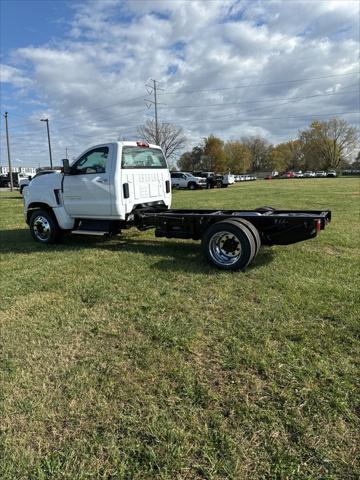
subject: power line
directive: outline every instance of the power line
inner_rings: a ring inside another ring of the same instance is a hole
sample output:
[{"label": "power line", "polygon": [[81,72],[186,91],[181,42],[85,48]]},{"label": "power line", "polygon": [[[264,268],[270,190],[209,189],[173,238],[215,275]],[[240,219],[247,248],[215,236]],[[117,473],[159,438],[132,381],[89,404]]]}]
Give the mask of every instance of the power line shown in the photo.
[{"label": "power line", "polygon": [[[332,112],[321,114],[311,114],[305,115],[285,116],[263,117],[245,117],[247,118],[236,117],[226,120],[210,119],[205,121],[204,119],[198,120],[193,120],[189,119],[183,120],[187,123],[195,124],[200,122],[205,123],[213,122],[222,123],[235,122],[233,121],[243,122],[256,120],[257,121],[264,121],[278,119],[308,118],[312,118],[328,116],[328,117],[332,116],[356,114],[359,114],[359,111],[350,111],[346,112]],[[126,131],[137,127],[140,125],[134,125],[128,126]],[[77,134],[77,135],[88,138],[90,134]],[[165,123],[173,123],[172,121],[164,122]]]},{"label": "power line", "polygon": [[[268,108],[273,106],[271,103],[270,105],[266,105],[252,109],[248,111],[242,112],[239,113],[244,114],[245,114],[257,112]],[[281,103],[275,103],[276,107],[281,107],[288,104],[293,102],[293,100],[289,100]],[[217,119],[227,118],[228,117],[236,114],[237,113],[233,112],[226,115],[222,115],[221,117],[217,116]],[[295,106],[299,105],[299,102],[297,102]],[[306,98],[308,97],[303,97]]]},{"label": "power line", "polygon": [[[168,107],[181,109],[186,108],[202,108],[209,107],[226,106],[230,105],[230,106],[246,104],[253,103],[274,102],[276,103],[280,100],[287,100],[291,101],[300,99],[304,99],[324,96],[328,96],[345,94],[354,93],[360,93],[356,89],[355,91],[345,92],[335,92],[324,94],[318,94],[306,96],[292,97],[278,98],[275,100],[269,99],[265,100],[252,100],[241,102],[235,102],[223,103],[213,104],[191,105],[177,105],[167,104]],[[353,86],[355,85],[350,85]]]},{"label": "power line", "polygon": [[[231,116],[227,121],[238,120],[239,118],[236,113],[233,113],[220,117],[217,116],[216,119],[207,119],[206,122],[221,122],[221,119]],[[206,121],[203,118],[199,120],[189,118],[185,118],[180,121],[187,123],[189,122],[193,123],[202,122]],[[249,110],[241,113],[241,115],[248,115],[261,109],[268,108],[268,105],[255,109]],[[342,114],[359,113],[356,111],[352,112],[321,114],[315,114],[315,115],[333,115]],[[18,137],[27,137],[32,136],[31,132],[28,133],[12,135]],[[126,125],[125,129],[130,129],[138,127],[140,123],[133,125]],[[287,118],[297,118],[292,116],[290,117],[265,117],[270,119]],[[248,120],[254,119],[255,120],[263,119],[264,117],[258,117],[255,118],[251,117],[247,117]],[[86,136],[91,135],[91,132],[87,133],[77,134],[75,135]],[[64,127],[61,127],[61,131],[66,129],[73,128],[73,126],[68,126]],[[167,123],[173,123],[170,119]],[[286,104],[284,103],[278,105],[280,106]],[[314,117],[314,113],[309,115]],[[97,125],[96,127],[102,127]]]},{"label": "power line", "polygon": [[207,92],[221,91],[238,89],[272,85],[292,83],[302,82],[326,78],[338,77],[354,75],[359,75],[358,71],[353,73],[339,74],[328,75],[326,76],[312,77],[300,79],[296,79],[283,81],[270,82],[255,84],[242,85],[231,87],[226,87],[214,89],[210,89],[194,90],[185,91],[167,92],[162,95],[174,95],[194,93]]},{"label": "power line", "polygon": [[[218,89],[206,90],[196,90],[181,92],[171,92],[165,93],[162,95],[185,94],[199,92],[206,92],[228,90],[240,88],[244,88],[270,85],[292,83],[317,79],[339,77],[352,75],[356,75],[358,73],[349,73],[345,74],[335,74],[326,76],[312,77],[305,79],[297,79],[275,82],[270,82],[258,84],[245,85],[234,87],[230,87]],[[62,118],[67,119],[77,117],[82,114],[94,111],[101,110],[115,106],[121,105],[125,105],[135,100],[142,98],[142,96],[134,97],[124,102],[119,102],[97,107],[90,109],[82,110],[75,114],[71,115],[59,115],[56,117],[57,121]],[[192,105],[184,105],[186,106],[177,105],[169,106],[173,108],[198,108],[227,105],[238,105],[248,103],[259,103],[272,100],[258,100],[260,101],[237,102],[229,104],[225,104],[199,105],[196,106]],[[29,121],[22,124],[14,125],[13,128],[20,128],[29,126],[33,127],[34,125]],[[132,115],[143,110],[139,110],[123,115],[123,117]],[[62,129],[73,128],[73,125],[69,126],[61,127]],[[316,96],[327,96],[333,94],[320,94]],[[335,92],[334,95],[344,93],[346,92]],[[157,104],[155,110],[156,116],[157,118]],[[293,99],[297,98],[299,99],[302,97],[293,97]],[[18,113],[14,115],[21,117]],[[153,101],[147,100],[148,102],[153,103]],[[314,96],[309,96],[306,98],[311,98]],[[293,100],[289,98],[289,100]]]},{"label": "power line", "polygon": [[[142,109],[138,110],[137,111],[122,115],[121,118],[124,118],[133,115],[137,113],[144,112],[144,111],[143,107]],[[114,119],[114,115],[111,115],[113,116],[97,119],[95,123],[105,121],[110,119]],[[60,125],[59,129],[64,130],[74,128],[74,126],[72,125],[68,125],[64,126],[64,127]],[[87,126],[90,126],[88,123]],[[92,126],[94,126],[93,124]]]},{"label": "power line", "polygon": [[[240,102],[225,103],[204,105],[191,105],[187,106],[173,105],[168,105],[174,108],[199,108],[223,106],[233,106],[246,104],[270,102],[275,102],[276,106],[281,106],[292,102],[296,100],[301,100],[310,98],[323,97],[356,93],[359,91],[355,90],[356,91],[344,92],[335,92],[324,94],[320,94],[305,96],[280,98],[275,101],[270,99],[264,100],[259,100]],[[59,126],[55,125],[55,130],[60,132],[64,130],[71,129],[74,127],[71,125]],[[123,115],[122,115],[121,119],[127,117],[137,113],[143,112],[143,109]],[[100,122],[115,118],[113,116],[98,119],[96,120]],[[266,105],[266,106],[255,109],[250,112],[257,111],[268,107],[270,105]],[[23,123],[21,126],[37,126],[32,124],[27,125]],[[278,100],[287,100],[279,104],[278,105]],[[230,115],[226,115],[219,118],[225,118]],[[18,136],[23,134],[16,134],[12,136]],[[19,125],[13,128],[19,128]],[[27,135],[31,135],[30,131]],[[229,114],[234,116],[234,113]],[[350,85],[349,87],[354,86]]]},{"label": "power line", "polygon": [[[36,126],[35,121],[32,124],[29,120],[29,122],[21,124],[15,125],[14,128],[29,127],[31,127]],[[143,108],[136,111],[123,114],[121,118],[124,118],[133,115],[137,113],[144,112]],[[67,122],[63,128],[60,124],[60,127],[64,129],[73,128],[74,128],[73,122],[71,125],[67,125]],[[107,119],[114,118],[114,114],[113,116],[97,119],[100,121],[106,121]],[[54,117],[53,121],[57,123],[57,117]],[[76,116],[78,115],[72,115],[67,118],[71,118]]]},{"label": "power line", "polygon": [[[125,105],[135,100],[142,99],[143,99],[143,94],[142,96],[134,97],[124,102],[119,102],[113,103],[106,105],[84,110],[77,111],[79,112],[77,113],[72,115],[62,114],[56,116],[57,119],[62,118],[66,119],[70,118],[74,118],[82,114],[104,109],[109,108],[114,106],[118,106]],[[26,116],[22,116],[17,114],[14,115],[21,117],[26,118]],[[132,105],[134,106],[128,107],[129,108],[135,107],[138,105]],[[17,128],[20,125],[16,125]],[[39,113],[41,112],[40,110]]]},{"label": "power line", "polygon": [[198,123],[199,122],[205,123],[210,122],[214,122],[223,123],[232,122],[237,120],[243,122],[250,120],[267,120],[280,119],[303,118],[314,118],[322,116],[335,116],[340,115],[359,114],[359,111],[349,111],[347,112],[338,112],[319,114],[312,114],[296,116],[292,116],[270,117],[249,117],[242,119],[238,117],[222,121],[218,121],[218,119],[208,120],[204,121],[204,119],[200,120],[193,120],[187,119],[186,122]]},{"label": "power line", "polygon": [[[358,72],[351,73],[339,74],[334,74],[325,76],[311,77],[307,78],[273,82],[269,82],[254,84],[243,85],[232,87],[227,87],[215,89],[193,90],[188,91],[184,91],[168,92],[162,94],[164,95],[173,95],[205,92],[220,91],[230,90],[242,88],[246,88],[271,85],[304,82],[317,79],[340,77],[347,76],[358,75]],[[89,109],[79,111],[77,114],[69,115],[71,116],[65,114],[56,116],[58,118],[73,118],[81,114],[104,109],[112,107],[112,106],[125,105],[139,99],[143,98],[143,96],[137,96],[122,102],[114,103]],[[26,116],[23,116],[16,113],[12,114],[19,117],[26,118]]]}]

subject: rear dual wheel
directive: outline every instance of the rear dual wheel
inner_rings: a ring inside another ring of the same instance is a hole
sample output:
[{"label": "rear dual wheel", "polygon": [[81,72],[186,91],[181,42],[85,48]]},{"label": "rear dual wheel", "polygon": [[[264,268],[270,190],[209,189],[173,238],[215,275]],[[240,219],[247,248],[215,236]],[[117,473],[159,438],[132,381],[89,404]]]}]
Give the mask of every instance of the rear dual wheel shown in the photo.
[{"label": "rear dual wheel", "polygon": [[202,246],[204,254],[208,261],[213,265],[221,269],[233,271],[245,269],[258,253],[261,243],[259,234],[257,230],[251,223],[246,220],[240,219],[231,219],[218,222],[210,226],[205,233],[202,240]]}]

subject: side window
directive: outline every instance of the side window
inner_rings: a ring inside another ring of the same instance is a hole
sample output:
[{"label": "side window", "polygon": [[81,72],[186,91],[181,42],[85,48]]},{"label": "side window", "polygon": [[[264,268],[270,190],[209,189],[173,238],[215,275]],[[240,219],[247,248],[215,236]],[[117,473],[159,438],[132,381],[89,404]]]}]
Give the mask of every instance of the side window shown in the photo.
[{"label": "side window", "polygon": [[109,147],[99,147],[88,152],[79,159],[71,168],[71,174],[84,174],[105,173],[106,169],[106,162],[108,157],[109,151]]}]

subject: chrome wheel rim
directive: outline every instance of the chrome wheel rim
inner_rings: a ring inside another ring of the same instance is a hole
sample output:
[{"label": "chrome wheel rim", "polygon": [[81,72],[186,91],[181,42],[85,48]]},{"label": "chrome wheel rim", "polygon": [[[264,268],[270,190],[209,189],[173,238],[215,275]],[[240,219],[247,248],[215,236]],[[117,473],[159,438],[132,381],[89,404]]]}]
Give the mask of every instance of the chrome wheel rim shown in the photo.
[{"label": "chrome wheel rim", "polygon": [[45,217],[41,216],[35,218],[35,220],[33,224],[33,230],[36,237],[41,241],[45,241],[49,239],[51,234],[51,227],[49,222]]},{"label": "chrome wheel rim", "polygon": [[242,250],[240,241],[236,235],[230,232],[226,231],[221,231],[214,234],[211,238],[209,244],[209,252],[212,258],[216,263],[227,266],[232,265],[237,262],[240,258],[242,254]]}]

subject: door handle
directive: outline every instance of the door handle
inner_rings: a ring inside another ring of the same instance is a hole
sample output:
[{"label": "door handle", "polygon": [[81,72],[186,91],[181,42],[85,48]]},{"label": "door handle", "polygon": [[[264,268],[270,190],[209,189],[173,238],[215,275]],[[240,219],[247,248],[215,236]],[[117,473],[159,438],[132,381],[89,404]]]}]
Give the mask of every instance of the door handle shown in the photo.
[{"label": "door handle", "polygon": [[104,179],[100,177],[101,178],[97,178],[95,181],[99,183],[107,183],[108,180],[106,179]]}]

